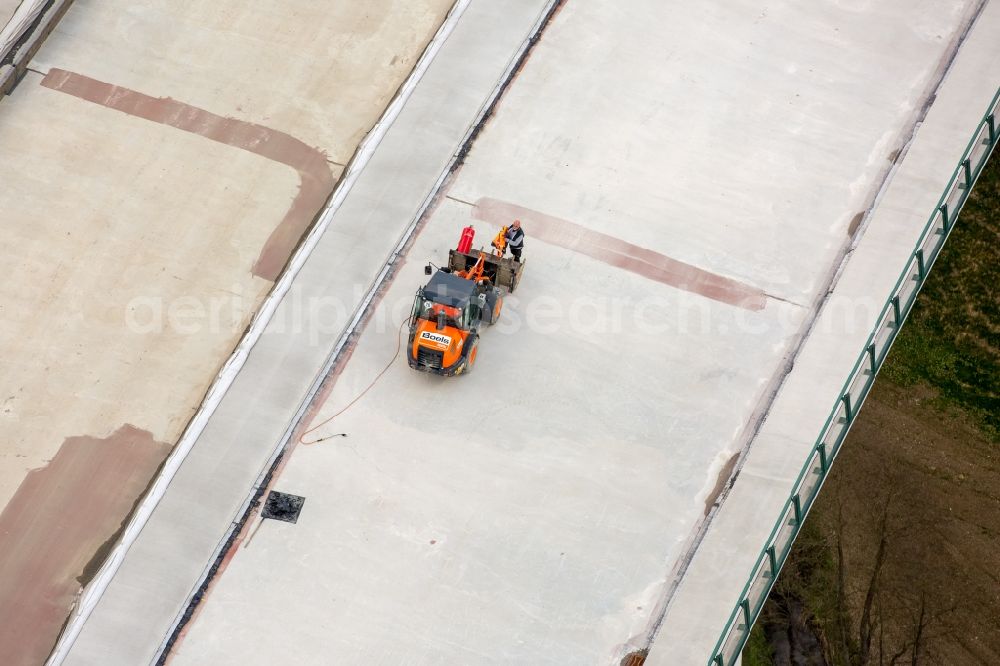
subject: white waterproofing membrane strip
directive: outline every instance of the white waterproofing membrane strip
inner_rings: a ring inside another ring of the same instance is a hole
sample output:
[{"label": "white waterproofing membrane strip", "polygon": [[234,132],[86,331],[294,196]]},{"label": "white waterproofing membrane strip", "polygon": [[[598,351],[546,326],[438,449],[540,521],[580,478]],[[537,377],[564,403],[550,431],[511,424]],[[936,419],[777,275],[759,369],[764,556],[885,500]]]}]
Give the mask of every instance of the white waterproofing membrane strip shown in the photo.
[{"label": "white waterproofing membrane strip", "polygon": [[47,0],[24,0],[17,8],[7,23],[0,32],[0,60],[6,57],[14,45],[25,33],[42,12]]},{"label": "white waterproofing membrane strip", "polygon": [[[413,70],[379,120],[363,140],[343,175],[326,207],[289,262],[288,266],[260,307],[246,333],[214,380],[204,400],[123,532],[120,540],[91,582],[84,590],[47,664],[54,666],[62,664],[90,616],[182,464],[203,431],[216,408],[244,365],[251,350],[261,336],[299,272],[329,226],[336,211],[341,205],[434,58],[472,0],[457,1],[417,62]],[[350,325],[355,327],[359,316]],[[384,270],[379,279],[384,279]]]}]

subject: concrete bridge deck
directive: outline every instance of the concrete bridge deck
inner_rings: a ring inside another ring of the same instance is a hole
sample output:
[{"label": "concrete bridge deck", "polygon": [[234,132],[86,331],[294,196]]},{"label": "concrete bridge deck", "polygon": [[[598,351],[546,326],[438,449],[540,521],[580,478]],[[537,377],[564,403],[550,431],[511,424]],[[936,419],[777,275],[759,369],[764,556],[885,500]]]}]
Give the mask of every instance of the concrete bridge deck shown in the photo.
[{"label": "concrete bridge deck", "polygon": [[[453,27],[381,142],[337,205],[256,344],[110,581],[57,655],[71,664],[144,663],[169,648],[178,663],[501,663],[610,664],[651,645],[650,664],[705,664],[787,494],[788,477],[799,470],[882,302],[981,114],[997,86],[997,6],[972,2],[703,3],[690,6],[565,2],[545,24],[550,2],[519,0],[497,7],[475,0],[452,10]],[[360,402],[314,434],[348,434],[313,446],[294,445],[308,423],[319,424],[362,392],[391,358],[425,260],[440,261],[465,224],[475,223],[482,243],[514,216],[522,219],[528,235],[526,276],[498,325],[485,333],[475,373],[449,382],[414,374],[400,358]],[[298,524],[239,522],[259,487],[306,497]],[[777,412],[791,394],[795,429],[762,440]],[[832,286],[855,316],[830,319],[824,306]],[[478,134],[468,136],[494,95],[501,99]],[[713,513],[739,463],[741,472],[718,513]],[[204,593],[193,617],[186,616],[191,595]],[[518,60],[542,25],[541,38],[522,63]],[[283,440],[292,444],[272,469]]]}]

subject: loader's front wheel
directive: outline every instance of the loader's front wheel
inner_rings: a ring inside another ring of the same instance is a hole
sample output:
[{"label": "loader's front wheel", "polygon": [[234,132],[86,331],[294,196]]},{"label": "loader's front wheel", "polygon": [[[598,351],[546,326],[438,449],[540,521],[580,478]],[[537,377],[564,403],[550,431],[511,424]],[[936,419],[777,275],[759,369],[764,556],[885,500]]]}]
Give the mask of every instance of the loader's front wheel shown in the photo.
[{"label": "loader's front wheel", "polygon": [[469,354],[467,365],[467,371],[471,371],[473,368],[477,357],[478,347],[478,340],[473,343],[473,347]]}]

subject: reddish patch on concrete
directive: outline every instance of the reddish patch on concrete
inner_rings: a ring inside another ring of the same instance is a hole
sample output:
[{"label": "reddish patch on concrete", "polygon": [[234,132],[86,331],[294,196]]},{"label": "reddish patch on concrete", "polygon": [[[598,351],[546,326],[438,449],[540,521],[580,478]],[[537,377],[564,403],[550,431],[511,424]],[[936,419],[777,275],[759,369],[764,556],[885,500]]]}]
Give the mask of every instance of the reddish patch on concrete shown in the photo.
[{"label": "reddish patch on concrete", "polygon": [[154,440],[150,433],[126,424],[107,438],[80,436],[67,438],[49,465],[29,472],[0,516],[0,659],[6,666],[43,664],[51,651],[82,585],[97,567],[172,446]]},{"label": "reddish patch on concrete", "polygon": [[41,80],[41,85],[108,108],[205,137],[211,140],[259,155],[295,169],[300,177],[299,191],[281,222],[273,231],[253,266],[253,275],[272,281],[277,279],[298,243],[333,189],[335,182],[324,153],[285,133],[256,124],[220,115],[165,97],[154,97],[126,88],[103,82],[72,72],[54,68]]},{"label": "reddish patch on concrete", "polygon": [[529,240],[538,240],[580,253],[613,266],[629,271],[655,281],[727,304],[754,311],[763,309],[766,303],[765,293],[759,289],[627,242],[615,237],[588,229],[575,223],[514,204],[490,198],[480,198],[473,208],[473,217],[500,226],[508,224],[515,219],[521,219]]}]

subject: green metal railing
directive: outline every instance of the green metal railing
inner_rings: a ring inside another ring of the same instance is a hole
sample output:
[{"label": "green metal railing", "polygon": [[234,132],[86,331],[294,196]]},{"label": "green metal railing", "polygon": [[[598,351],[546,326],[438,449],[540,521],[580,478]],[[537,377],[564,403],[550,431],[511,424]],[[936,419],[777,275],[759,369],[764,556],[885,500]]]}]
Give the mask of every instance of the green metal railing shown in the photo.
[{"label": "green metal railing", "polygon": [[954,225],[975,182],[1000,138],[1000,89],[998,89],[986,113],[979,123],[936,208],[930,217],[875,326],[849,375],[813,448],[794,484],[793,490],[756,561],[749,578],[708,661],[708,666],[732,666],[742,651],[754,623],[785,561],[802,523],[827,476],[842,443],[920,289]]}]

